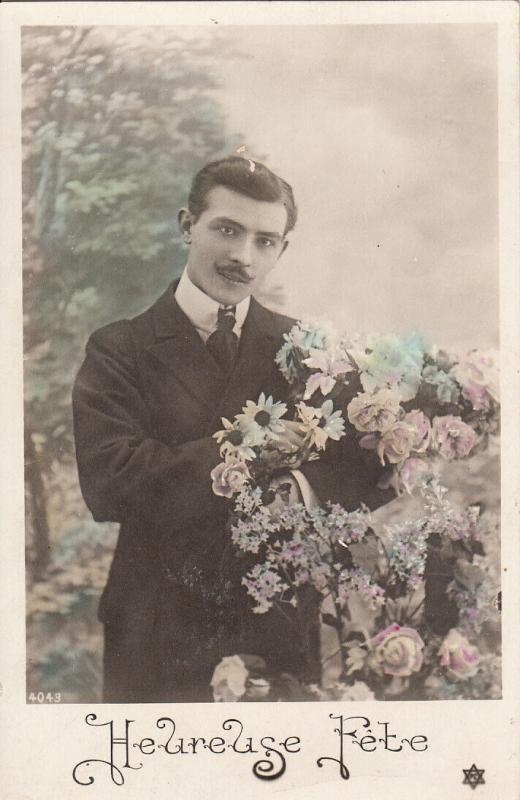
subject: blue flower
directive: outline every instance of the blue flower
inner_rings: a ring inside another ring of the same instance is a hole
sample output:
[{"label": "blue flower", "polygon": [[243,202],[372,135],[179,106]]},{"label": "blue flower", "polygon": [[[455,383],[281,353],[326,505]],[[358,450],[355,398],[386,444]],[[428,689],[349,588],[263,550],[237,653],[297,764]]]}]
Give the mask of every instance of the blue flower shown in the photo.
[{"label": "blue flower", "polygon": [[427,349],[424,339],[417,333],[407,337],[400,337],[396,335],[383,336],[372,339],[369,346],[364,353],[357,353],[356,358],[359,367],[362,386],[366,392],[372,392],[387,387],[398,391],[401,399],[405,401],[413,399],[417,393],[421,380],[421,375],[425,353]]},{"label": "blue flower", "polygon": [[423,368],[422,377],[424,381],[435,386],[436,388],[437,399],[442,403],[457,403],[460,395],[459,388],[454,378],[443,370],[434,365],[429,365]]}]

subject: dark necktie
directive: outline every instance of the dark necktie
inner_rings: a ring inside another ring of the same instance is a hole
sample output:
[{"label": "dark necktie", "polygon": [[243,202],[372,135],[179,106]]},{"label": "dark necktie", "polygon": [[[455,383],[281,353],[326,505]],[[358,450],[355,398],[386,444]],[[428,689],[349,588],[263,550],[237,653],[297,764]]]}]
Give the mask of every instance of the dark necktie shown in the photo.
[{"label": "dark necktie", "polygon": [[209,337],[206,343],[207,348],[211,354],[226,373],[230,372],[235,360],[238,349],[238,336],[233,332],[233,328],[236,322],[235,315],[235,306],[220,306],[218,310],[217,324],[217,328]]}]

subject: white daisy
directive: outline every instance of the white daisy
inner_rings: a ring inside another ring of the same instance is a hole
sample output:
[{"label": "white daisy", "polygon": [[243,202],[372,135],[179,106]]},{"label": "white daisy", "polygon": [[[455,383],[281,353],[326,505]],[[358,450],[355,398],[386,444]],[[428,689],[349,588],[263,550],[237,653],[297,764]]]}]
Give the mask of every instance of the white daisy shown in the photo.
[{"label": "white daisy", "polygon": [[318,449],[324,449],[328,439],[338,440],[345,434],[344,422],[340,410],[334,411],[332,400],[328,399],[322,404],[321,408],[317,408],[308,406],[303,402],[298,404],[297,408],[301,423],[302,428],[306,435],[306,440],[311,446],[315,446]]},{"label": "white daisy", "polygon": [[267,399],[263,392],[257,402],[247,401],[242,414],[238,414],[235,419],[244,435],[244,443],[250,447],[259,446],[269,439],[277,439],[279,433],[283,433],[285,429],[281,419],[287,410],[286,404],[281,402],[274,402],[270,395]]},{"label": "white daisy", "polygon": [[239,423],[236,421],[232,423],[222,416],[223,429],[213,434],[213,436],[221,446],[220,451],[221,457],[232,457],[239,460],[252,460],[257,456],[246,436],[245,432],[240,427]]}]

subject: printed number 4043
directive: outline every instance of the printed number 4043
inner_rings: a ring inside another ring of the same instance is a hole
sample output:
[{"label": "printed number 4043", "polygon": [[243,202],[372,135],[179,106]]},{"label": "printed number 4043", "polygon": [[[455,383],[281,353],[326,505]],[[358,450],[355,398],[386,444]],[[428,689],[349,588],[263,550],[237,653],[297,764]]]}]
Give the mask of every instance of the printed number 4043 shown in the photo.
[{"label": "printed number 4043", "polygon": [[28,699],[30,703],[37,703],[41,704],[46,703],[61,703],[61,692],[53,693],[49,692],[45,693],[42,691],[36,693],[32,692],[29,694]]}]

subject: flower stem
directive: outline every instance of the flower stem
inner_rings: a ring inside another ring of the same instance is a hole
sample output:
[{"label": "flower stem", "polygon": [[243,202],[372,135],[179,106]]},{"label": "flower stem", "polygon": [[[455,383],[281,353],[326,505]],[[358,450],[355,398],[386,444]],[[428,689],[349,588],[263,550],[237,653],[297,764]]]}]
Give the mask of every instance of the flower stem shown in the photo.
[{"label": "flower stem", "polygon": [[343,682],[347,681],[346,664],[346,660],[348,653],[347,643],[343,641],[342,631],[343,625],[343,614],[349,622],[351,619],[350,611],[346,602],[342,608],[338,600],[337,592],[331,591],[333,601],[334,611],[337,622],[337,626],[335,628],[339,646],[339,651],[341,654],[341,671],[339,680]]},{"label": "flower stem", "polygon": [[410,620],[414,617],[417,612],[424,604],[426,597],[425,599],[425,595],[414,610],[408,617],[409,621]]},{"label": "flower stem", "polygon": [[273,607],[280,613],[291,626],[296,627],[296,622],[292,619],[291,618],[281,606],[278,601],[275,600],[273,603]]}]

